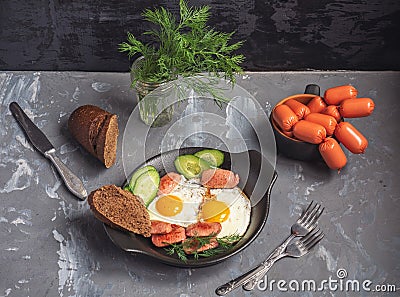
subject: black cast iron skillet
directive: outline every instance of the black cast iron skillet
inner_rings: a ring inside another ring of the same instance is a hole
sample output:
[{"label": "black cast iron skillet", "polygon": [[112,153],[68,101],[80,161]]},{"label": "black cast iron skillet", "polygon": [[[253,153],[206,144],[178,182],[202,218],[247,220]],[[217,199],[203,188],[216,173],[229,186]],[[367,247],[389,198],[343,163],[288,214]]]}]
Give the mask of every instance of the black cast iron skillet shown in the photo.
[{"label": "black cast iron skillet", "polygon": [[[241,181],[238,185],[251,200],[252,207],[250,224],[242,239],[226,252],[210,257],[202,257],[195,259],[190,255],[185,263],[174,255],[168,255],[164,249],[156,247],[152,244],[151,239],[128,232],[117,230],[105,225],[105,230],[112,241],[118,246],[124,250],[129,252],[147,255],[163,263],[174,266],[181,267],[201,267],[216,264],[236,254],[245,248],[258,236],[265,224],[268,216],[270,201],[270,195],[272,187],[277,177],[277,175],[272,165],[257,151],[250,151],[239,153],[232,153],[224,152],[225,160],[221,167],[222,168],[231,170],[239,175]],[[169,151],[156,156],[148,160],[137,168],[147,165],[151,165],[155,167],[162,177],[166,172],[175,171],[174,161],[177,156],[184,154],[192,154],[204,148],[194,147]]]}]

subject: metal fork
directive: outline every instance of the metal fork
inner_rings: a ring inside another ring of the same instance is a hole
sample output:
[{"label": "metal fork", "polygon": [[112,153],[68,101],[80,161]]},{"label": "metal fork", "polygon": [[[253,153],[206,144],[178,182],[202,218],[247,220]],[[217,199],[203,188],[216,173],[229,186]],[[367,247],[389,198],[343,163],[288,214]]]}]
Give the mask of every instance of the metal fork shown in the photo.
[{"label": "metal fork", "polygon": [[[318,203],[314,203],[314,201],[311,201],[306,210],[302,214],[298,220],[291,227],[291,233],[289,237],[279,246],[271,253],[263,263],[265,263],[269,260],[277,257],[284,252],[287,246],[292,239],[296,237],[301,237],[306,235],[316,227],[318,218],[319,218],[324,210]],[[244,284],[244,290],[252,290],[258,282],[258,278],[253,272],[258,269],[256,268],[244,274],[240,277],[245,277],[251,273],[254,277],[249,283],[241,282],[240,284],[236,283],[235,287],[231,289],[237,288],[237,287]]]},{"label": "metal fork", "polygon": [[251,273],[247,273],[219,287],[215,291],[217,295],[221,296],[225,295],[234,289],[246,283],[254,277],[260,275],[264,276],[272,266],[275,262],[282,258],[287,257],[299,258],[300,257],[307,254],[324,236],[324,233],[317,228],[310,232],[304,237],[295,242],[288,245],[285,251],[274,258],[268,260],[264,262],[260,265],[251,271]]},{"label": "metal fork", "polygon": [[[264,262],[264,263],[271,259],[278,257],[286,248],[290,241],[296,237],[302,237],[306,235],[311,231],[316,228],[318,219],[322,214],[325,208],[321,208],[321,205],[312,201],[311,201],[306,210],[302,214],[298,220],[291,227],[291,233],[284,242],[273,251]],[[243,285],[243,289],[248,291],[254,289],[259,280],[264,276],[262,275],[253,277],[248,283]],[[252,269],[249,273],[253,271]]]},{"label": "metal fork", "polygon": [[[310,232],[309,234],[297,241],[292,244],[288,245],[286,251],[273,258],[268,259],[265,261],[255,269],[253,271],[253,277],[250,277],[249,281],[243,285],[243,289],[248,291],[253,290],[258,283],[265,275],[273,265],[276,262],[282,258],[287,256],[294,257],[300,257],[304,255],[310,251],[310,249],[324,237],[324,234],[317,228]],[[306,249],[305,251],[303,248],[301,255],[299,250],[296,251],[296,248],[301,249],[304,244]],[[314,238],[314,241],[311,239]]]}]

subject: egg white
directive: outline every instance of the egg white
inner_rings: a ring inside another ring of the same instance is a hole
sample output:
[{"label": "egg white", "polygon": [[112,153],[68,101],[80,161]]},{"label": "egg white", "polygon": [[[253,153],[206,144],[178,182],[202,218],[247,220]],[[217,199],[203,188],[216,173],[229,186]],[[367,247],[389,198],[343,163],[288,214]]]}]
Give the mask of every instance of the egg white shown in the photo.
[{"label": "egg white", "polygon": [[175,196],[182,200],[183,205],[181,212],[173,216],[164,216],[159,213],[156,208],[156,204],[159,199],[166,194],[163,194],[158,196],[149,204],[148,209],[150,216],[150,220],[158,220],[187,227],[189,225],[198,221],[198,214],[199,208],[203,200],[206,190],[205,188],[199,185],[186,180],[183,178],[179,184],[174,188],[172,192],[166,195]]},{"label": "egg white", "polygon": [[247,229],[250,222],[251,210],[251,205],[250,201],[240,188],[236,187],[231,189],[211,189],[211,194],[216,196],[216,200],[224,202],[229,208],[230,213],[228,219],[221,223],[222,228],[221,232],[216,236],[219,238],[235,234],[239,236],[243,236]]}]

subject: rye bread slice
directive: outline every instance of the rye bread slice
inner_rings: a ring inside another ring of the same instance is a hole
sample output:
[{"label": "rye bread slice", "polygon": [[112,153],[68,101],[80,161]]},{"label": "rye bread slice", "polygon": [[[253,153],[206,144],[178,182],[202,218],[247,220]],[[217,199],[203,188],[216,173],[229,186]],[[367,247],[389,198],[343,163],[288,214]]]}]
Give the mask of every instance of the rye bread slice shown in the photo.
[{"label": "rye bread slice", "polygon": [[83,105],[73,111],[69,118],[68,124],[68,128],[72,136],[91,154],[97,158],[108,168],[112,166],[115,162],[116,158],[117,144],[119,131],[118,128],[118,121],[117,116],[106,111],[94,105]]},{"label": "rye bread slice", "polygon": [[108,115],[105,120],[97,136],[95,150],[98,159],[108,168],[114,164],[116,159],[117,143],[118,133],[119,135],[117,116],[115,115]]},{"label": "rye bread slice", "polygon": [[149,214],[142,200],[128,191],[126,191],[114,185],[106,185],[96,190],[92,191],[88,197],[88,201],[90,208],[98,219],[114,228],[120,229],[142,235],[146,237],[150,237],[151,223]]}]

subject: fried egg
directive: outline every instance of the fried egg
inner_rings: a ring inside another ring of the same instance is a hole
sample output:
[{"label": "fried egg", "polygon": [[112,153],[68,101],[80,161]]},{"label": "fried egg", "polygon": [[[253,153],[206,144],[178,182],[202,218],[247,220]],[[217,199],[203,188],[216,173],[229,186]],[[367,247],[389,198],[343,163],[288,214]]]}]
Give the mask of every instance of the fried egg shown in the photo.
[{"label": "fried egg", "polygon": [[187,180],[182,176],[180,181],[169,194],[161,194],[154,199],[148,207],[151,220],[158,220],[186,227],[191,224],[199,221],[212,222],[219,222],[222,227],[222,231],[216,236],[219,238],[235,234],[239,236],[243,236],[247,229],[250,222],[251,208],[251,204],[248,198],[239,187],[228,189],[208,189],[198,184],[198,180],[193,179]]},{"label": "fried egg", "polygon": [[250,222],[251,209],[251,205],[250,201],[240,188],[236,187],[231,189],[211,189],[210,191],[212,199],[206,199],[201,206],[199,215],[202,220],[208,222],[217,222],[221,223],[222,229],[220,233],[216,236],[219,238],[235,234],[241,236],[245,233]]},{"label": "fried egg", "polygon": [[202,203],[206,190],[204,187],[187,180],[183,176],[181,181],[169,194],[162,194],[158,196],[149,204],[148,209],[151,220],[158,220],[179,225],[185,227],[192,223],[198,222],[198,214],[199,208]]}]

